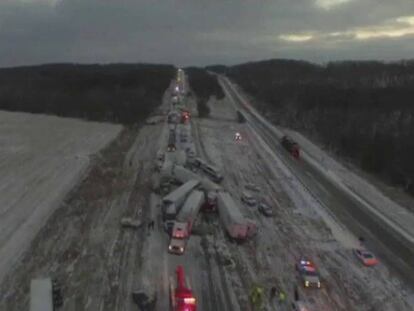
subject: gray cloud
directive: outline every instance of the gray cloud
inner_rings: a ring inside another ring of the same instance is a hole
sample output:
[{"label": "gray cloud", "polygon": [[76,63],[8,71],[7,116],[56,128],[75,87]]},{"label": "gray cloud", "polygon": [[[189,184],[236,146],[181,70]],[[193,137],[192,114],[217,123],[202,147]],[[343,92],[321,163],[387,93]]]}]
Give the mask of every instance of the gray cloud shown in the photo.
[{"label": "gray cloud", "polygon": [[[386,36],[388,31],[403,27],[410,30],[411,24],[402,25],[395,20],[403,16],[414,16],[414,1],[410,0],[261,0],[115,0],[1,0],[0,5],[0,66],[9,66],[53,62],[161,62],[182,65],[201,65],[215,63],[232,64],[249,60],[277,57],[300,58],[318,62],[339,59],[390,59],[410,58],[414,53],[414,34],[406,31],[400,36]],[[356,34],[363,32],[368,33],[382,31],[384,36],[357,39]]]}]

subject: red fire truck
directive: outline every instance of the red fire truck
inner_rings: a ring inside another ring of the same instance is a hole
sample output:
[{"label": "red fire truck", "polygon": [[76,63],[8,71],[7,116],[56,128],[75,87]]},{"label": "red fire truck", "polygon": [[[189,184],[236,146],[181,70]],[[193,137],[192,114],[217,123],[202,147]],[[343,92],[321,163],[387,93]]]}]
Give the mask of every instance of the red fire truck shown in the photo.
[{"label": "red fire truck", "polygon": [[184,270],[182,266],[178,266],[176,270],[176,282],[170,279],[170,311],[197,311],[197,303],[196,299],[193,294],[191,289],[187,287],[186,283],[185,278]]}]

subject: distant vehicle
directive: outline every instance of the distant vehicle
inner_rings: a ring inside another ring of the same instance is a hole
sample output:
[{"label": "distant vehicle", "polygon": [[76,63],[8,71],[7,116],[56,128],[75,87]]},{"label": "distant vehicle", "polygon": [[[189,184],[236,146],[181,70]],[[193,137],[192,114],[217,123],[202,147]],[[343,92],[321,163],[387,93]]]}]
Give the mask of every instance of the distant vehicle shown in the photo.
[{"label": "distant vehicle", "polygon": [[315,287],[316,288],[320,288],[321,286],[320,277],[315,265],[309,260],[305,258],[303,258],[299,260],[300,261],[296,264],[296,268],[298,272],[302,282],[305,288]]},{"label": "distant vehicle", "polygon": [[168,114],[167,119],[167,123],[171,124],[174,123],[178,123],[179,121],[179,115],[176,111],[172,111]]},{"label": "distant vehicle", "polygon": [[247,191],[243,191],[241,198],[242,202],[250,206],[254,206],[257,205],[257,201],[251,193]]},{"label": "distant vehicle", "polygon": [[169,144],[167,147],[167,151],[169,152],[173,152],[176,151],[176,147],[175,144]]},{"label": "distant vehicle", "polygon": [[31,280],[30,289],[30,311],[53,311],[62,306],[63,304],[63,299],[60,287],[56,281],[54,281],[50,278],[43,278],[41,279],[35,279]]},{"label": "distant vehicle", "polygon": [[186,240],[188,236],[187,228],[187,224],[186,223],[174,222],[174,223],[171,235],[170,243],[168,248],[168,252],[180,255],[184,253],[185,248],[186,244]]},{"label": "distant vehicle", "polygon": [[190,113],[187,111],[182,111],[181,116],[181,123],[185,123],[189,121],[190,119]]},{"label": "distant vehicle", "polygon": [[263,202],[261,202],[260,204],[259,202],[258,208],[259,212],[261,212],[264,216],[268,217],[272,217],[274,214],[272,209],[267,203]]},{"label": "distant vehicle", "polygon": [[176,96],[175,94],[172,98],[172,102],[173,104],[177,104],[179,101],[177,94]]},{"label": "distant vehicle", "polygon": [[207,194],[207,198],[202,208],[204,212],[216,212],[217,210],[217,192],[215,191],[209,191]]},{"label": "distant vehicle", "polygon": [[199,157],[195,157],[192,161],[193,165],[198,168],[199,168],[213,181],[217,183],[220,183],[223,179],[223,177],[220,172],[219,169],[209,164],[205,161]]},{"label": "distant vehicle", "polygon": [[170,287],[169,285],[170,293],[170,310],[175,311],[197,311],[197,301],[193,294],[191,289],[186,282],[186,278],[184,272],[183,266],[178,266],[176,270],[176,281],[175,283],[171,277],[170,280]]},{"label": "distant vehicle", "polygon": [[184,238],[188,238],[192,230],[192,228],[197,217],[201,207],[205,201],[205,197],[204,192],[197,190],[193,190],[187,198],[183,206],[177,215],[176,220],[179,222],[186,224],[186,230],[184,231],[185,234]]},{"label": "distant vehicle", "polygon": [[163,170],[162,173],[163,174],[169,175],[174,179],[182,183],[185,183],[191,180],[196,180],[200,182],[202,188],[206,191],[217,191],[221,189],[221,187],[209,179],[209,178],[196,174],[190,170],[180,165],[174,165],[169,169]]},{"label": "distant vehicle", "polygon": [[245,189],[248,190],[256,192],[260,192],[260,189],[256,184],[250,183],[245,185]]},{"label": "distant vehicle", "polygon": [[282,147],[283,146],[294,158],[298,159],[300,155],[300,152],[299,145],[289,137],[287,136],[283,136],[281,140]]},{"label": "distant vehicle", "polygon": [[374,266],[378,264],[379,262],[377,258],[370,252],[364,249],[354,249],[353,251],[358,260],[364,264],[362,265],[369,266]]},{"label": "distant vehicle", "polygon": [[188,157],[190,158],[194,158],[195,156],[196,155],[194,150],[190,149],[188,149],[187,154]]},{"label": "distant vehicle", "polygon": [[196,157],[193,162],[195,166],[201,168],[203,166],[209,165],[204,161],[204,160],[198,157]]},{"label": "distant vehicle", "polygon": [[205,164],[201,166],[202,171],[208,175],[214,182],[219,183],[223,180],[223,177],[217,168],[213,166],[208,164]]},{"label": "distant vehicle", "polygon": [[170,130],[168,141],[167,151],[170,152],[172,152],[176,150],[176,137],[175,132],[174,130]]},{"label": "distant vehicle", "polygon": [[294,311],[310,311],[305,305],[303,302],[299,301],[294,301],[291,306],[292,306],[291,310]]},{"label": "distant vehicle", "polygon": [[233,199],[229,193],[221,191],[217,195],[217,204],[219,212],[219,215],[221,222],[224,226],[228,235],[233,239],[237,240],[242,241],[254,236],[257,231],[257,226],[255,222],[247,218],[242,215],[238,206]]},{"label": "distant vehicle", "polygon": [[240,133],[238,132],[236,132],[234,138],[237,142],[238,141],[242,140],[242,137]]}]

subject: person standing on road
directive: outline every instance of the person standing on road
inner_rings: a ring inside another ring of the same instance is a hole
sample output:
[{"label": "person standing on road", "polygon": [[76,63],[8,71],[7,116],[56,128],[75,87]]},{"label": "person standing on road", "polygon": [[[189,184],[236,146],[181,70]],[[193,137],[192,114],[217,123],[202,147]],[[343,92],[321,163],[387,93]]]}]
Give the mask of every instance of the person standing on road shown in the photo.
[{"label": "person standing on road", "polygon": [[270,291],[270,300],[273,300],[274,299],[276,295],[277,289],[275,286],[273,286]]},{"label": "person standing on road", "polygon": [[295,285],[294,288],[294,300],[297,301],[299,300],[299,294],[297,285]]},{"label": "person standing on road", "polygon": [[282,305],[286,300],[286,296],[284,292],[282,291],[284,290],[280,290],[279,295],[279,301]]}]

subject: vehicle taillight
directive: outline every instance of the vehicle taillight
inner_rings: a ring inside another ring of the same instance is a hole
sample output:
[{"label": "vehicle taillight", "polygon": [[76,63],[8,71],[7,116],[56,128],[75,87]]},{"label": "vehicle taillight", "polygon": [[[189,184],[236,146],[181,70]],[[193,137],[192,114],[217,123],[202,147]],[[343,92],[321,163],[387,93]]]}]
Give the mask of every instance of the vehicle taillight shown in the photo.
[{"label": "vehicle taillight", "polygon": [[194,297],[190,297],[188,298],[184,298],[184,303],[187,304],[195,305],[196,303],[196,299]]}]

